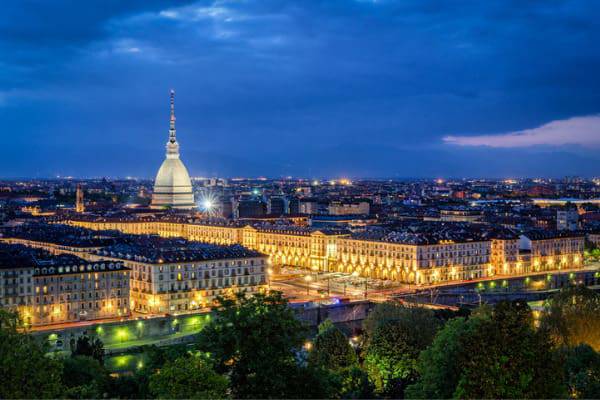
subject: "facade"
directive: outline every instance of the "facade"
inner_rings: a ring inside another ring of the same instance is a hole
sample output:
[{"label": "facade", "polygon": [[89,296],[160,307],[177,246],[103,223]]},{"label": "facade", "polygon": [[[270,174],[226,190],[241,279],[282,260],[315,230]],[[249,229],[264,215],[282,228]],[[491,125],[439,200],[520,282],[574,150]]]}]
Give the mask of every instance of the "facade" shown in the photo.
[{"label": "facade", "polygon": [[332,201],[328,207],[328,211],[329,215],[368,215],[370,211],[370,205],[368,201],[348,202],[336,201]]},{"label": "facade", "polygon": [[262,200],[254,199],[241,199],[235,201],[233,210],[234,218],[238,219],[243,218],[252,218],[261,217],[265,215],[267,210],[267,206]]},{"label": "facade", "polygon": [[176,137],[174,103],[174,91],[171,91],[171,113],[170,120],[169,139],[166,146],[166,157],[158,171],[156,176],[152,198],[151,207],[158,209],[182,209],[187,210],[196,208],[191,181],[187,170],[180,158],[179,147]]},{"label": "facade", "polygon": [[579,215],[576,207],[570,208],[557,209],[556,220],[556,230],[567,230],[574,231],[578,229],[578,225]]},{"label": "facade", "polygon": [[469,222],[473,223],[481,220],[483,215],[481,211],[477,210],[461,209],[441,209],[440,212],[440,220],[446,222]]},{"label": "facade", "polygon": [[300,214],[310,215],[317,214],[319,211],[319,205],[317,200],[315,199],[300,199],[298,205],[298,210]]},{"label": "facade", "polygon": [[85,212],[84,197],[83,190],[80,184],[77,185],[76,194],[76,211],[77,213],[81,213]]},{"label": "facade", "polygon": [[589,232],[586,236],[587,240],[592,244],[597,247],[600,247],[600,232]]},{"label": "facade", "polygon": [[289,214],[289,205],[287,200],[285,197],[277,196],[273,196],[269,198],[267,206],[267,214],[272,215],[280,216],[285,214]]},{"label": "facade", "polygon": [[[284,265],[316,270],[349,273],[355,272],[364,277],[393,280],[413,284],[424,284],[499,276],[512,276],[520,274],[582,267],[584,237],[568,232],[547,239],[532,235],[528,250],[516,235],[498,236],[481,233],[442,236],[439,231],[423,235],[414,235],[401,232],[390,232],[382,234],[351,235],[348,231],[337,229],[314,229],[303,227],[268,224],[246,225],[223,224],[206,225],[201,222],[113,220],[70,220],[70,224],[99,230],[114,229],[130,233],[156,234],[167,237],[179,236],[191,240],[223,244],[238,243],[245,247],[267,254],[274,265]],[[552,256],[546,253],[552,248]]]},{"label": "facade", "polygon": [[255,251],[248,250],[238,245],[222,246],[188,242],[180,240],[167,240],[150,237],[143,237],[130,244],[121,244],[104,248],[95,253],[102,257],[121,262],[131,269],[131,306],[134,311],[142,313],[181,313],[201,309],[211,305],[215,297],[239,291],[254,293],[266,284],[266,270],[268,257]]},{"label": "facade", "polygon": [[34,298],[34,287],[33,276],[35,265],[30,257],[23,254],[21,247],[10,246],[0,243],[0,307],[12,311],[21,311],[24,316],[24,323],[32,324],[32,313]]},{"label": "facade", "polygon": [[[174,224],[162,223],[158,226],[166,237],[143,235],[142,230],[147,230],[151,225],[138,223],[132,231],[139,235],[127,235],[113,231],[99,232],[61,224],[30,224],[4,230],[0,242],[0,304],[26,313],[32,324],[36,325],[125,316],[130,310],[144,313],[183,313],[209,306],[216,296],[242,291],[254,294],[266,284],[267,255],[239,246],[237,237],[222,235],[219,226],[195,226],[187,232],[196,238],[212,235],[218,240],[218,244],[191,242],[181,239],[182,231]],[[36,257],[46,261],[39,265],[32,260]],[[25,254],[23,263],[15,254]],[[123,275],[113,273],[123,270]]]},{"label": "facade", "polygon": [[585,237],[583,234],[572,233],[561,231],[547,232],[549,231],[530,231],[520,236],[519,243],[521,262],[527,263],[532,271],[560,270],[574,267],[579,267],[583,265],[583,256]]},{"label": "facade", "polygon": [[54,255],[46,251],[17,244],[0,243],[0,249],[2,280],[0,295],[3,307],[19,312],[27,325],[42,325],[127,316],[130,314],[129,301],[129,270],[122,263],[103,260],[91,262],[69,254]]}]

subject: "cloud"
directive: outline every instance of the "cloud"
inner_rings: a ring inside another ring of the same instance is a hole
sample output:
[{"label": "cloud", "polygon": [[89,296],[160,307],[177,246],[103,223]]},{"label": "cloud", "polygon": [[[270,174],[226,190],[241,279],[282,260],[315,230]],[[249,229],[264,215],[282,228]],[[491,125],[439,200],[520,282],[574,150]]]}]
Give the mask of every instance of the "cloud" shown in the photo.
[{"label": "cloud", "polygon": [[443,138],[444,143],[462,146],[481,146],[497,148],[512,148],[538,146],[550,146],[579,145],[585,147],[600,147],[600,115],[590,115],[592,116],[575,117],[563,120],[559,120],[553,121],[535,128],[501,134],[489,135],[467,136],[447,136]]}]

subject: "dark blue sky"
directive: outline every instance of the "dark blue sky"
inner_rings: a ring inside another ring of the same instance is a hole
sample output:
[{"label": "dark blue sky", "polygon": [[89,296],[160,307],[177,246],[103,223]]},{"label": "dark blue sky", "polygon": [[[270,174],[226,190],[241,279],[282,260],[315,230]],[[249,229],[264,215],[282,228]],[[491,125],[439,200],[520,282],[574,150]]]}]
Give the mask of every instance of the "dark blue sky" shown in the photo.
[{"label": "dark blue sky", "polygon": [[269,0],[177,2],[104,0],[92,1],[5,1],[0,14],[0,177],[72,175],[77,176],[153,176],[163,158],[168,132],[168,89],[175,88],[178,134],[184,161],[193,176],[331,176],[376,177],[529,176],[600,175],[600,1],[506,0],[443,1],[413,0]]}]

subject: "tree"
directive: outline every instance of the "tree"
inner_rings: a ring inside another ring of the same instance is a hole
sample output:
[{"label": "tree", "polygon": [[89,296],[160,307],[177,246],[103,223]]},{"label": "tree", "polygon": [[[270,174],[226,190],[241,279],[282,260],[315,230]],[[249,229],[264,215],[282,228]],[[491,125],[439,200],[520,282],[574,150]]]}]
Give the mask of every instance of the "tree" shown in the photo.
[{"label": "tree", "polygon": [[420,354],[417,365],[418,379],[415,384],[408,386],[405,392],[405,398],[439,399],[452,398],[462,372],[461,364],[458,360],[464,356],[460,338],[467,335],[469,329],[474,329],[474,325],[481,320],[472,320],[468,322],[463,318],[456,318],[447,322],[436,336],[431,346],[426,349]]},{"label": "tree", "polygon": [[366,317],[362,324],[364,333],[367,337],[373,333],[378,325],[387,323],[385,322],[401,319],[405,312],[405,308],[401,303],[389,301],[388,302],[377,304],[373,310]]},{"label": "tree", "polygon": [[563,349],[565,361],[565,367],[566,381],[572,398],[596,399],[600,398],[600,354],[593,349],[588,345],[583,344],[576,347]]},{"label": "tree", "polygon": [[[219,298],[210,323],[200,332],[198,346],[200,351],[208,353],[215,364],[216,370],[220,373],[227,373],[230,377],[232,395],[237,398],[274,398],[309,397],[307,393],[297,392],[304,389],[299,386],[298,376],[310,373],[297,365],[296,357],[304,341],[306,330],[280,293],[272,291],[267,294],[259,294],[249,297],[242,293],[232,298]],[[318,397],[328,397],[325,393]]]},{"label": "tree", "polygon": [[540,329],[548,333],[556,345],[564,345],[573,347],[583,343],[588,344],[598,352],[600,348],[600,294],[583,286],[574,286],[563,289],[545,303],[545,309],[540,322]]},{"label": "tree", "polygon": [[172,362],[181,357],[188,357],[191,355],[188,344],[179,344],[162,347],[151,345],[142,346],[132,351],[136,353],[144,353],[144,358],[143,367],[137,369],[133,375],[122,375],[110,381],[109,396],[111,398],[131,399],[148,398],[152,397],[149,386],[151,376],[168,362]]},{"label": "tree", "polygon": [[0,387],[0,398],[55,398],[61,396],[63,387],[61,381],[62,365],[60,361],[46,356],[46,349],[34,339],[31,335],[18,332],[19,320],[17,314],[0,310],[0,376],[2,380]]},{"label": "tree", "polygon": [[104,347],[103,343],[99,338],[95,338],[91,339],[87,336],[82,336],[77,339],[76,345],[71,354],[72,357],[81,356],[85,356],[90,357],[96,359],[102,366],[104,362]]},{"label": "tree", "polygon": [[160,399],[221,399],[227,397],[228,382],[227,378],[216,373],[205,360],[198,356],[191,356],[189,357],[182,357],[166,363],[162,368],[150,377],[150,390],[153,395]]},{"label": "tree", "polygon": [[468,320],[461,319],[449,322],[436,337],[432,346],[420,355],[417,369],[420,375],[415,385],[408,386],[405,396],[413,398],[543,398],[564,397],[566,393],[565,387],[562,383],[563,373],[557,354],[553,352],[550,340],[545,334],[534,329],[531,311],[525,302],[501,302],[490,312],[477,312]]},{"label": "tree", "polygon": [[314,367],[319,367],[335,371],[353,366],[357,364],[357,358],[354,349],[350,346],[348,338],[328,319],[319,325],[319,332],[315,339],[311,350],[308,356],[308,364]]},{"label": "tree", "polygon": [[63,381],[66,388],[65,393],[65,397],[74,399],[97,398],[102,398],[108,392],[109,382],[109,377],[107,372],[101,364],[96,359],[86,356],[75,356],[63,359]]},{"label": "tree", "polygon": [[361,399],[374,398],[374,387],[370,381],[367,373],[357,365],[337,370],[337,379],[339,380],[337,393],[341,399]]},{"label": "tree", "polygon": [[376,315],[367,319],[365,324],[367,336],[366,345],[363,351],[364,367],[379,393],[386,396],[401,397],[406,386],[416,380],[416,367],[419,353],[432,343],[439,325],[438,321],[430,310],[419,308],[385,304],[379,310],[375,309]]}]

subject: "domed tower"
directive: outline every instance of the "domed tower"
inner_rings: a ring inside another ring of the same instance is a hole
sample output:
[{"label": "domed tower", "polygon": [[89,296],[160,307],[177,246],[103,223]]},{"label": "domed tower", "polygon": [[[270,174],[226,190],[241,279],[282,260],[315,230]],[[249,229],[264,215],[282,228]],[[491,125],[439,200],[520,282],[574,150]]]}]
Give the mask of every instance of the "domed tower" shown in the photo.
[{"label": "domed tower", "polygon": [[175,92],[171,89],[170,96],[171,111],[170,120],[169,139],[166,145],[166,157],[158,171],[156,176],[152,198],[151,207],[157,209],[192,209],[196,207],[190,178],[187,170],[179,157],[179,145],[176,139],[174,102]]}]

